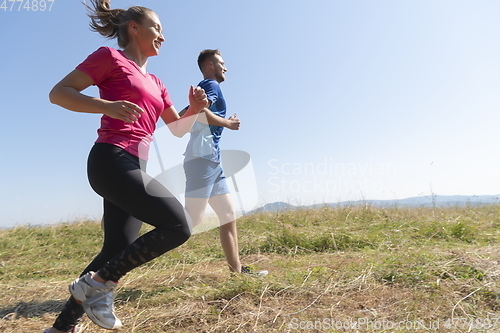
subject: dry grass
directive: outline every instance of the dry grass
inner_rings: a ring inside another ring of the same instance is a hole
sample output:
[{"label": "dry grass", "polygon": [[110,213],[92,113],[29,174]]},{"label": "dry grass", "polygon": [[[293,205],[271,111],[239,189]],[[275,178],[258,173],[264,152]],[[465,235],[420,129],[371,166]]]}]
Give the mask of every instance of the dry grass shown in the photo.
[{"label": "dry grass", "polygon": [[[121,281],[116,303],[117,311],[124,324],[123,332],[444,332],[475,332],[486,331],[487,318],[491,320],[488,332],[500,332],[500,311],[498,279],[500,275],[500,251],[496,246],[499,236],[500,206],[419,209],[352,207],[266,214],[242,218],[239,223],[243,261],[253,267],[269,269],[270,275],[264,279],[231,275],[228,271],[214,230],[196,235],[182,247],[130,273]],[[68,295],[67,285],[99,250],[100,236],[99,224],[84,222],[79,224],[40,228],[19,228],[0,232],[0,332],[41,332],[52,324]],[[84,332],[106,332],[83,318]],[[346,323],[358,323],[358,327],[346,327]],[[390,327],[400,322],[409,327]],[[327,324],[340,325],[331,330]]]}]

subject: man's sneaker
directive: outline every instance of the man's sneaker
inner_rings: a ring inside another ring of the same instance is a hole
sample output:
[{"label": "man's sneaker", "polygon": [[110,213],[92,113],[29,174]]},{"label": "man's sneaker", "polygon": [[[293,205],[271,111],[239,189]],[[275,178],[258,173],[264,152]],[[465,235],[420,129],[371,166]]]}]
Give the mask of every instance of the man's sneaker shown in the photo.
[{"label": "man's sneaker", "polygon": [[91,284],[91,277],[94,272],[90,272],[72,282],[69,286],[69,290],[75,300],[82,305],[85,312],[94,323],[106,329],[113,330],[119,330],[122,326],[122,322],[114,315],[114,291],[117,283],[108,280],[103,286],[95,287]]},{"label": "man's sneaker", "polygon": [[251,270],[250,267],[246,266],[242,266],[241,269],[241,273],[243,274],[260,277],[263,277],[268,275],[268,271],[267,270],[255,271]]},{"label": "man's sneaker", "polygon": [[[80,333],[82,328],[81,326],[75,325],[77,326],[73,326],[72,330],[67,333]],[[47,333],[51,330],[49,329],[47,329],[43,332],[46,333]]]}]

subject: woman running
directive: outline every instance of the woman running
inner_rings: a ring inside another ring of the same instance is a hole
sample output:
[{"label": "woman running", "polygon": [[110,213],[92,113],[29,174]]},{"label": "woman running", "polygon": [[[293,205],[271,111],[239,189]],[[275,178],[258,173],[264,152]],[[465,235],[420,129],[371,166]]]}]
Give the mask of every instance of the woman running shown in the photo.
[{"label": "woman running", "polygon": [[[160,80],[146,71],[148,58],[157,55],[164,39],[158,15],[148,8],[136,6],[126,9],[110,9],[110,0],[90,0],[91,28],[105,37],[117,39],[120,50],[102,46],[53,87],[49,96],[51,102],[72,111],[103,114],[97,140],[88,157],[88,176],[91,187],[104,199],[104,240],[102,250],[81,274],[69,287],[72,296],[67,302],[52,327],[44,333],[76,332],[76,325],[84,312],[99,326],[112,330],[121,329],[122,323],[114,313],[114,291],[120,278],[133,269],[184,243],[191,235],[187,216],[182,206],[166,188],[143,171],[156,122],[160,116],[175,136],[181,137],[190,130],[198,114],[208,103],[203,89],[190,86],[189,95],[189,108],[186,114],[180,117],[173,105],[166,89]],[[94,84],[99,88],[100,98],[85,96],[81,91]],[[156,228],[137,239],[142,221]]]}]

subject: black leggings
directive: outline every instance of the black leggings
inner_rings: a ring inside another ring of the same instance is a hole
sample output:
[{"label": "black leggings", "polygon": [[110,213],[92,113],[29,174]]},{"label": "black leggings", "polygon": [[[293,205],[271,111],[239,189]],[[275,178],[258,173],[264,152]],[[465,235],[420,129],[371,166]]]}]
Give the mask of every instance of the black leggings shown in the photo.
[{"label": "black leggings", "polygon": [[[83,275],[90,271],[97,271],[100,277],[106,280],[117,281],[131,270],[147,262],[184,243],[191,236],[187,215],[181,204],[164,186],[141,170],[141,165],[144,161],[120,148],[113,145],[102,143],[96,143],[91,151],[88,160],[88,177],[93,190],[104,198],[104,241],[101,251],[82,273]],[[71,297],[54,324],[54,328],[63,331],[69,331],[77,322],[84,312],[82,306]],[[143,221],[157,228],[137,238]]]}]

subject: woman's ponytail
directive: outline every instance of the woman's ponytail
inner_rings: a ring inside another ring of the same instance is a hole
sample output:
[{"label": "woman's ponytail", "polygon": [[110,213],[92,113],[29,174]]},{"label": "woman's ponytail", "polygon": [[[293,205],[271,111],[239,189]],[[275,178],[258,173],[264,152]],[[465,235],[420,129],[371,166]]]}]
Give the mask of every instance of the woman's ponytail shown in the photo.
[{"label": "woman's ponytail", "polygon": [[86,6],[89,11],[88,15],[91,20],[90,26],[91,30],[97,32],[103,36],[111,39],[116,38],[118,39],[118,45],[124,49],[130,41],[127,28],[129,22],[134,21],[140,23],[147,11],[152,12],[150,9],[138,6],[133,6],[126,10],[122,9],[110,9],[110,0],[89,0],[91,4],[90,6],[85,3]]}]

